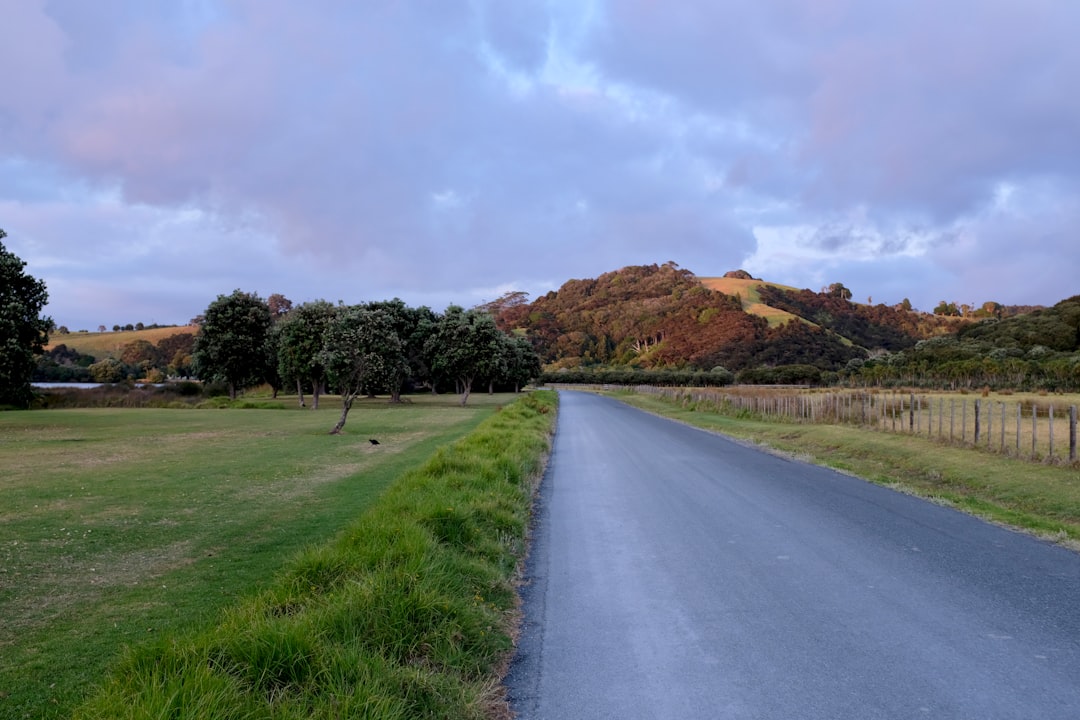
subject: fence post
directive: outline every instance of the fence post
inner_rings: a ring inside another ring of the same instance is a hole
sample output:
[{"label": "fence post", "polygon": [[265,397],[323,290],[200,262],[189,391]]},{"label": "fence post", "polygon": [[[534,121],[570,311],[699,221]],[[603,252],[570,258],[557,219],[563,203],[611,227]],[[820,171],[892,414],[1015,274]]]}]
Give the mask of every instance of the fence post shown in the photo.
[{"label": "fence post", "polygon": [[967,408],[966,399],[961,399],[962,413],[961,412],[962,417],[961,440],[962,442],[966,442],[966,424]]},{"label": "fence post", "polygon": [[980,437],[980,419],[981,401],[977,398],[974,402],[974,441],[973,443],[976,447],[979,443]]},{"label": "fence post", "polygon": [[993,404],[991,400],[986,403],[986,428],[987,448],[990,449],[992,440],[993,430],[992,424],[993,422]]},{"label": "fence post", "polygon": [[943,436],[943,418],[944,398],[939,396],[938,428],[938,435],[939,441]]},{"label": "fence post", "polygon": [[910,393],[909,416],[909,432],[914,432],[915,399],[914,393]]},{"label": "fence post", "polygon": [[1069,459],[1070,463],[1075,463],[1077,460],[1077,406],[1072,405],[1069,412],[1070,418],[1069,440],[1070,444]]},{"label": "fence post", "polygon": [[950,444],[954,442],[954,432],[955,410],[955,403],[953,398],[950,398],[950,433],[949,438]]}]

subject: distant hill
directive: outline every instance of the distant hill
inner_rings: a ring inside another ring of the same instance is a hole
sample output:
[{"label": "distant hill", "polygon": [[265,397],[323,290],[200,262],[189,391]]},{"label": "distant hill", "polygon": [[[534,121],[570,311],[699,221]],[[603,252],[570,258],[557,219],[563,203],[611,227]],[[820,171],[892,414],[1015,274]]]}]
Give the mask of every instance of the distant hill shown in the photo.
[{"label": "distant hill", "polygon": [[50,343],[44,348],[48,351],[65,344],[68,348],[84,355],[91,355],[97,360],[108,358],[118,358],[125,345],[137,340],[144,340],[155,345],[163,339],[179,334],[196,334],[199,328],[195,325],[160,327],[142,330],[107,332],[78,332],[62,334],[54,332],[50,336]]},{"label": "distant hill", "polygon": [[[1031,344],[1038,337],[1050,350],[1063,351],[1070,346],[1069,332],[1076,327],[1065,311],[1036,311],[1008,318],[1011,309],[991,303],[960,316],[916,311],[907,302],[895,306],[852,302],[850,291],[838,282],[817,293],[755,278],[740,269],[719,277],[699,277],[671,262],[660,265],[626,267],[594,278],[569,280],[561,287],[527,304],[518,292],[488,307],[502,327],[529,335],[549,369],[596,366],[667,367],[709,370],[719,365],[733,371],[752,368],[803,365],[834,371],[850,366],[851,361],[917,349],[925,339],[954,337],[967,331],[971,339],[1012,338]],[[992,309],[999,317],[988,316]]]},{"label": "distant hill", "polygon": [[866,357],[867,350],[810,318],[762,301],[762,291],[798,292],[748,277],[711,278],[706,282],[672,263],[662,265],[632,266],[604,274],[595,279],[573,280],[529,304],[512,306],[496,318],[505,326],[528,333],[549,368],[597,365],[628,365],[647,368],[676,367],[711,369],[718,366],[733,370],[762,365],[808,364],[823,369],[834,369],[854,358]]}]

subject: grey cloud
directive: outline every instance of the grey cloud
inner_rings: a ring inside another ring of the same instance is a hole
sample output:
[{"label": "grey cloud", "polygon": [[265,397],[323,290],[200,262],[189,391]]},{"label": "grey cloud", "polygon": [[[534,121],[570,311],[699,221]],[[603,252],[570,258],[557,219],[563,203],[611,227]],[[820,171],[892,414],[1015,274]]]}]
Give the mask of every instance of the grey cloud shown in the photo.
[{"label": "grey cloud", "polygon": [[[181,257],[163,250],[163,266],[138,252],[162,216],[202,218],[185,233],[160,233],[200,263],[199,305],[250,280],[263,292],[287,291],[301,300],[328,293],[332,300],[410,292],[431,299],[512,281],[539,286],[635,263],[673,260],[701,274],[722,273],[754,253],[757,226],[818,227],[811,244],[828,257],[799,272],[856,285],[841,273],[888,282],[893,266],[908,269],[923,283],[946,281],[959,287],[1022,265],[1012,244],[1032,237],[1061,257],[1051,275],[1061,284],[1076,267],[1069,240],[1080,218],[1070,204],[1080,159],[1080,96],[1067,91],[1080,72],[1080,51],[1069,36],[1080,20],[1080,7],[1059,3],[950,3],[778,2],[436,2],[295,3],[285,0],[155,3],[115,0],[92,4],[27,1],[7,4],[4,17],[19,27],[0,48],[0,64],[28,69],[6,80],[0,100],[0,168],[16,168],[20,178],[0,178],[0,199],[12,207],[0,228],[77,252],[87,226],[141,261],[144,275],[166,280]],[[1020,187],[1016,202],[1040,207],[1039,215],[992,213],[1002,187]],[[87,268],[81,280],[113,278],[108,262]],[[868,246],[877,255],[850,262],[845,253]]]}]

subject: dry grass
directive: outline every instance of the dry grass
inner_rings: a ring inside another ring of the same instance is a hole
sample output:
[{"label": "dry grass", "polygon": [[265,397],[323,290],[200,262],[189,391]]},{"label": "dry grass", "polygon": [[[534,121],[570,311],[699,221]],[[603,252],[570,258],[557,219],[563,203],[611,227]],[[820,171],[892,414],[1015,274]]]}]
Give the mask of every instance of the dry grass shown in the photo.
[{"label": "dry grass", "polygon": [[74,332],[63,335],[54,332],[50,337],[50,343],[46,346],[47,350],[62,344],[83,354],[90,355],[99,360],[109,357],[117,357],[124,346],[135,340],[145,340],[155,345],[161,340],[176,334],[189,333],[193,335],[197,333],[198,326],[191,325],[138,330],[100,333],[94,332]]},{"label": "dry grass", "polygon": [[733,296],[738,295],[742,302],[743,309],[748,313],[765,318],[771,327],[783,324],[791,320],[808,321],[788,312],[762,303],[758,289],[762,285],[776,286],[782,289],[795,291],[797,288],[756,280],[749,280],[737,278],[710,277],[700,279],[705,287]]}]

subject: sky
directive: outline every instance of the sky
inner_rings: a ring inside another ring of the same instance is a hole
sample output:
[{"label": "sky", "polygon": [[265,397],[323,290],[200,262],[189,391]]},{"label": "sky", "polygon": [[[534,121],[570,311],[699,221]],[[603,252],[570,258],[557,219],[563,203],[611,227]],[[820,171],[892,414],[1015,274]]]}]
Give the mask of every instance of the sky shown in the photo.
[{"label": "sky", "polygon": [[472,306],[517,289],[535,298],[574,278],[588,278],[629,265],[673,262],[705,278],[741,268],[764,280],[816,290],[841,281],[859,302],[911,303],[928,312],[939,302],[1051,305],[1080,291],[1080,4],[1071,0],[545,0],[0,0],[0,222],[6,245],[49,290],[48,316],[73,330],[132,323],[183,324],[232,290],[351,303],[398,298],[413,306]]}]

